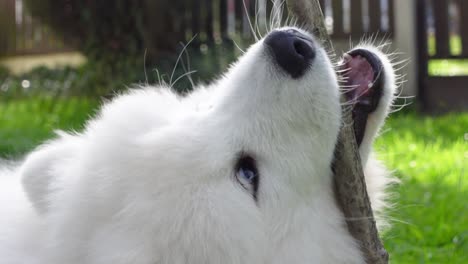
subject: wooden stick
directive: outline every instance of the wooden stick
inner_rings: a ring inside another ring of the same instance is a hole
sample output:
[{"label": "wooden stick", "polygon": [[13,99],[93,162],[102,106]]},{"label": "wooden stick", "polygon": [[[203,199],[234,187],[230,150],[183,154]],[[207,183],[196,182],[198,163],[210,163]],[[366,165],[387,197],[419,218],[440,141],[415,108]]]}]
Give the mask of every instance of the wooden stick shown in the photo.
[{"label": "wooden stick", "polygon": [[323,14],[318,0],[287,0],[287,5],[289,12],[295,16],[300,26],[313,34],[320,40],[323,42],[323,47],[328,51],[334,53],[333,45],[327,32],[325,27]]},{"label": "wooden stick", "polygon": [[[352,112],[349,107],[343,107],[343,123],[348,125],[342,126],[340,132],[335,152],[335,159],[333,163],[335,190],[336,199],[342,210],[350,233],[360,244],[364,256],[369,264],[388,264],[388,255],[380,239],[373,214],[368,195],[358,147],[356,140],[353,125]],[[329,36],[326,31],[323,14],[318,0],[287,0],[288,8],[290,12],[296,16],[299,24],[323,41],[323,46],[330,52],[335,53]],[[346,100],[342,98],[343,103]]]}]

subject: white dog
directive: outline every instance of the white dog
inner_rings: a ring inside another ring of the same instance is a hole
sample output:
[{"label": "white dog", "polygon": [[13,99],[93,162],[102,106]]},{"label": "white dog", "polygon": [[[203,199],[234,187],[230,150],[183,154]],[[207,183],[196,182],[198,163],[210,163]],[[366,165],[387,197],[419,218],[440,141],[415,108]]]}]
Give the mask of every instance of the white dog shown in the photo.
[{"label": "white dog", "polygon": [[[172,264],[193,263],[226,264],[265,263],[365,263],[359,247],[347,230],[344,218],[334,199],[331,168],[337,136],[341,125],[340,85],[336,69],[321,46],[307,32],[289,27],[275,30],[249,48],[223,77],[206,87],[200,87],[186,97],[179,97],[167,87],[150,87],[132,91],[105,104],[97,117],[90,121],[82,133],[60,133],[58,137],[35,150],[16,168],[4,169],[0,176],[0,264],[27,263],[54,264],[101,263]],[[388,181],[388,172],[371,156],[371,145],[389,110],[395,91],[395,76],[389,59],[374,47],[360,47],[346,54],[339,69],[348,69],[345,73],[349,103],[355,104],[355,126],[373,207],[377,212],[384,204],[384,188]]]}]

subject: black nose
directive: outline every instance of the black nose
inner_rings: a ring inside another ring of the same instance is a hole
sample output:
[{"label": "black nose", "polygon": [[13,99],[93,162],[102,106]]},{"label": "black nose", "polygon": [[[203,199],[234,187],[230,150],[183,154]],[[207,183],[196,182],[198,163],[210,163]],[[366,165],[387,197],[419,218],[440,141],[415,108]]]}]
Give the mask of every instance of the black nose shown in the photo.
[{"label": "black nose", "polygon": [[304,74],[309,67],[316,54],[313,40],[294,29],[289,29],[284,31],[275,31],[269,34],[263,42],[271,49],[274,58],[281,68],[291,75],[294,78],[299,78]]}]

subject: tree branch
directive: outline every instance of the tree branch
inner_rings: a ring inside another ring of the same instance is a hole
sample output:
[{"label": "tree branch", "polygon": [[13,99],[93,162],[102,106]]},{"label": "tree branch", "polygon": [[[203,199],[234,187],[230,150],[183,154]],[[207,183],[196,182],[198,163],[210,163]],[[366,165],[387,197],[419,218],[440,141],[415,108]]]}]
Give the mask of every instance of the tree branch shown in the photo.
[{"label": "tree branch", "polygon": [[[353,123],[352,112],[347,106],[342,109],[344,125],[341,128],[335,152],[335,159],[333,163],[335,190],[336,199],[345,217],[349,232],[360,243],[362,252],[366,259],[367,263],[384,264],[388,264],[388,254],[383,246],[379,236],[368,195],[358,147],[356,140],[353,125],[348,125]],[[299,24],[315,35],[323,41],[323,46],[330,52],[334,52],[331,41],[326,31],[323,14],[318,0],[287,0],[288,7],[289,11],[297,17]],[[343,97],[341,101],[346,101]]]}]

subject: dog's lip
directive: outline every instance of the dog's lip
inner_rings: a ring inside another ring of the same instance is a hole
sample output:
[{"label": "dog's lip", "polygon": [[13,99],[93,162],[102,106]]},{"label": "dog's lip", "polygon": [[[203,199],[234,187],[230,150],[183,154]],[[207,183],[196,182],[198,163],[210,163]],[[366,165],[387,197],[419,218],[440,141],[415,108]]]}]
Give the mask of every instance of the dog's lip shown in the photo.
[{"label": "dog's lip", "polygon": [[353,108],[353,115],[355,135],[358,144],[361,144],[364,136],[368,115],[376,110],[383,93],[383,66],[382,62],[376,54],[366,49],[355,49],[343,55],[343,63],[339,69],[343,71],[341,74],[344,79],[346,88],[345,97]]}]

